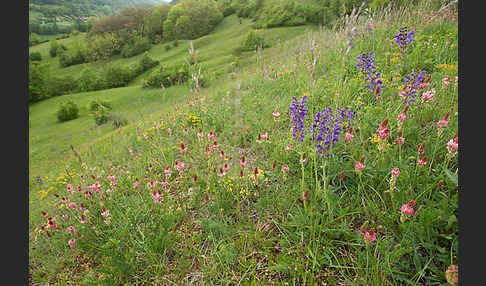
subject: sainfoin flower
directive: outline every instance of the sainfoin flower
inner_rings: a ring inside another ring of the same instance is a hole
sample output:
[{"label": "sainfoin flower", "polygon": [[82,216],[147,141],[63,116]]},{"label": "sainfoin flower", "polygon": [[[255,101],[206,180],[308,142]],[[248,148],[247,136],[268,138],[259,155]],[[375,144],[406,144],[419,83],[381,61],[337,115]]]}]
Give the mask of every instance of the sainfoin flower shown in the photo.
[{"label": "sainfoin flower", "polygon": [[240,165],[243,167],[247,166],[246,165],[246,159],[244,155],[243,155],[240,161]]},{"label": "sainfoin flower", "polygon": [[355,166],[355,171],[359,173],[361,173],[361,171],[365,169],[364,160],[365,160],[365,156],[363,155],[360,159]]},{"label": "sainfoin flower", "polygon": [[75,231],[75,227],[73,226],[69,226],[67,229],[69,233],[71,233]]},{"label": "sainfoin flower", "polygon": [[363,236],[364,236],[365,240],[368,242],[376,241],[376,235],[375,231],[373,227],[370,227],[369,231],[365,232]]},{"label": "sainfoin flower", "polygon": [[434,99],[436,91],[434,90],[436,89],[432,89],[432,90],[427,91],[422,94],[422,102],[427,102],[432,100],[433,99]]},{"label": "sainfoin flower", "polygon": [[272,114],[272,118],[273,116],[274,120],[278,120],[280,116],[280,114],[277,106],[275,110]]},{"label": "sainfoin flower", "polygon": [[448,120],[449,114],[450,116],[450,111],[448,111],[445,116],[444,116],[442,120],[438,121],[437,125],[440,127],[448,127],[449,123]]},{"label": "sainfoin flower", "polygon": [[394,168],[392,171],[392,175],[395,176],[396,176],[400,175],[400,171],[399,168]]},{"label": "sainfoin flower", "polygon": [[458,136],[455,136],[455,137],[449,140],[446,144],[446,146],[450,155],[453,156],[457,153],[458,147]]},{"label": "sainfoin flower", "polygon": [[387,127],[388,119],[388,118],[384,120],[379,124],[379,128],[375,131],[377,132],[379,137],[384,138],[388,138],[390,137],[389,128]]},{"label": "sainfoin flower", "polygon": [[447,269],[445,273],[445,275],[447,282],[453,285],[458,285],[459,281],[458,272],[458,266],[456,265],[450,265]]},{"label": "sainfoin flower", "polygon": [[354,138],[353,129],[352,127],[349,127],[348,130],[345,135],[345,140],[348,142],[352,140]]},{"label": "sainfoin flower", "polygon": [[294,100],[289,108],[290,115],[293,117],[291,122],[293,126],[293,137],[298,140],[302,142],[305,134],[304,121],[308,112],[306,105],[305,105],[308,101],[307,96],[303,96],[302,100],[298,101],[296,97],[293,97]]},{"label": "sainfoin flower", "polygon": [[74,247],[73,246],[76,241],[74,238],[72,240],[71,238],[68,242],[68,244],[70,247]]},{"label": "sainfoin flower", "polygon": [[428,157],[426,156],[424,156],[418,160],[417,164],[420,166],[424,166],[428,163],[427,162]]},{"label": "sainfoin flower", "polygon": [[401,222],[405,222],[408,218],[408,217],[412,216],[415,212],[413,208],[416,204],[417,203],[413,200],[411,200],[406,204],[402,205],[400,209],[401,213],[401,219],[400,217]]},{"label": "sainfoin flower", "polygon": [[185,166],[184,163],[180,162],[177,160],[175,160],[175,163],[174,168],[178,170],[178,171],[182,171],[183,170]]}]

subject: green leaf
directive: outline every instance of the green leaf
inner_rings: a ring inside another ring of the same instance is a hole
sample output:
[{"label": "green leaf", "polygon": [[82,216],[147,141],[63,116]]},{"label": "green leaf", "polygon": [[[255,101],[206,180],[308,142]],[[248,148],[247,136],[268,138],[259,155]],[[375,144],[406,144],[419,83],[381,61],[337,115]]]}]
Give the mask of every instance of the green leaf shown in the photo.
[{"label": "green leaf", "polygon": [[445,168],[444,169],[446,175],[452,183],[454,183],[457,188],[458,185],[458,177],[457,173],[453,173],[449,170]]}]

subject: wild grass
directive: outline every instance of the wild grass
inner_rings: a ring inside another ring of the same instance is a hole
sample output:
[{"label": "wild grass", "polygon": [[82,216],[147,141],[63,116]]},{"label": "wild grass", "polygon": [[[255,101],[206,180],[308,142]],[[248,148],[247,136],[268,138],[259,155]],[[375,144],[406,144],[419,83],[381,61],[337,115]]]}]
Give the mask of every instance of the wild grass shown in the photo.
[{"label": "wild grass", "polygon": [[[59,177],[46,179],[42,187],[37,186],[32,173],[30,188],[32,201],[30,232],[30,263],[34,281],[83,285],[313,285],[445,285],[447,266],[457,264],[457,198],[457,155],[445,145],[457,134],[457,22],[452,15],[445,13],[428,22],[423,16],[432,12],[426,7],[409,7],[401,11],[390,11],[384,16],[372,15],[372,30],[366,31],[366,18],[356,18],[359,35],[349,53],[344,27],[307,31],[300,36],[267,49],[244,62],[233,76],[213,80],[208,88],[192,94],[187,86],[170,87],[162,97],[162,89],[144,90],[137,86],[68,96],[85,105],[94,97],[113,100],[114,110],[124,111],[133,123],[121,129],[86,135],[73,134],[79,158],[74,155],[59,166]],[[294,100],[300,100],[307,95],[308,114],[303,121],[305,131],[312,125],[315,115],[325,109],[348,108],[353,111],[353,136],[345,137],[349,126],[345,123],[329,158],[317,152],[316,143],[308,131],[301,142],[293,137],[289,108]],[[85,129],[89,123],[83,114],[69,125],[56,125],[46,109],[62,97],[32,105],[31,130],[36,132],[31,145],[31,154],[44,154],[44,160],[37,161],[39,174],[46,171],[41,164],[50,162],[49,152],[40,147],[59,134]],[[404,112],[404,101],[399,95],[405,76],[425,69],[430,85],[417,90],[415,103],[409,106],[406,120],[399,124],[397,117]],[[359,73],[357,56],[371,51],[385,86],[378,99],[366,86],[366,75]],[[404,54],[391,44],[396,33],[403,26],[415,31],[415,40]],[[213,40],[200,47],[200,57],[215,61],[216,52],[208,57]],[[399,209],[413,200],[414,213],[409,216]],[[435,89],[433,100],[422,102],[422,93]],[[447,128],[437,125],[449,111]],[[395,144],[400,131],[405,144]],[[425,166],[417,164],[424,156],[429,157]],[[358,162],[365,168],[357,172]]]}]

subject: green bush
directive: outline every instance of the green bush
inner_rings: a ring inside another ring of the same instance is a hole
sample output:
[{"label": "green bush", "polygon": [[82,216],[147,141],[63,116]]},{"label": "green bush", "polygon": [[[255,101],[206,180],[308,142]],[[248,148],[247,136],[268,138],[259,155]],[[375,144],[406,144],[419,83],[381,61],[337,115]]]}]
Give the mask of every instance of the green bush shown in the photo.
[{"label": "green bush", "polygon": [[33,46],[38,44],[41,43],[41,39],[39,35],[35,33],[31,33],[29,37],[29,46]]},{"label": "green bush", "polygon": [[46,82],[46,97],[51,97],[58,96],[71,93],[78,90],[79,82],[72,76],[50,76],[52,77],[47,77]]},{"label": "green bush", "polygon": [[131,38],[130,38],[128,42],[124,45],[121,51],[122,58],[123,57],[131,57],[142,53],[150,49],[151,47],[150,39],[139,36],[135,36]]},{"label": "green bush", "polygon": [[270,46],[264,41],[264,39],[262,33],[258,30],[251,30],[253,31],[249,31],[243,43],[242,42],[241,50],[244,51],[255,51],[260,45],[265,48]]},{"label": "green bush", "polygon": [[113,126],[115,129],[119,128],[128,124],[128,118],[127,120],[124,116],[118,115],[112,115],[112,118],[111,116]]},{"label": "green bush", "polygon": [[71,100],[66,101],[61,103],[57,112],[57,117],[59,122],[63,122],[77,118],[79,114],[79,109],[77,105]]},{"label": "green bush", "polygon": [[101,125],[109,121],[110,119],[110,114],[109,109],[105,108],[106,107],[103,107],[99,108],[95,111],[92,113],[94,117],[95,122],[97,125]]},{"label": "green bush", "polygon": [[[61,67],[67,67],[73,65],[80,64],[86,62],[88,62],[87,51],[81,48],[79,48],[75,51],[74,55],[70,55],[65,52],[61,52],[59,56],[59,62]],[[59,55],[59,51],[58,49],[58,53]]]},{"label": "green bush", "polygon": [[173,46],[174,47],[178,47],[179,43],[180,42],[176,39],[175,41],[174,39]]},{"label": "green bush", "polygon": [[161,66],[159,70],[149,75],[148,78],[143,81],[143,87],[159,87],[163,84],[166,87],[186,82],[190,78],[189,71],[189,66],[185,63],[180,65],[168,66]]},{"label": "green bush", "polygon": [[117,66],[109,65],[103,72],[103,76],[102,76],[108,88],[122,87],[127,85],[133,78],[132,73],[130,69],[126,67]]},{"label": "green bush", "polygon": [[168,45],[164,45],[166,46],[164,47],[166,51],[169,51],[172,47],[170,44],[166,44]]},{"label": "green bush", "polygon": [[30,60],[35,61],[41,61],[42,59],[41,53],[39,52],[31,52],[29,56]]},{"label": "green bush", "polygon": [[56,40],[52,40],[50,46],[49,53],[51,57],[55,57],[64,51],[67,50],[66,46],[63,45],[58,43]]},{"label": "green bush", "polygon": [[112,107],[111,102],[100,99],[96,99],[89,102],[88,108],[90,112],[94,112],[100,109],[104,108],[108,109],[112,109]]}]

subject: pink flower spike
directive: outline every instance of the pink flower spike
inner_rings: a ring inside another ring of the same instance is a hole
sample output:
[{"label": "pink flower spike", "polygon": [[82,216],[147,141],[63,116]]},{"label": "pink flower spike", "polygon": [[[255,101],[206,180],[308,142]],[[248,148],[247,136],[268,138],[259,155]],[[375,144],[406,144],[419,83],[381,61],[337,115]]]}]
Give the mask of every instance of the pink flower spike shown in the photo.
[{"label": "pink flower spike", "polygon": [[67,184],[67,190],[68,192],[72,192],[73,188],[71,184]]},{"label": "pink flower spike", "polygon": [[394,168],[392,171],[392,175],[395,176],[396,176],[400,175],[400,171],[399,168]]},{"label": "pink flower spike", "polygon": [[437,125],[440,127],[448,127],[449,122],[446,120],[441,120],[439,121],[438,121]]},{"label": "pink flower spike", "polygon": [[243,155],[240,161],[240,165],[243,167],[245,167],[246,163],[246,159],[244,155]]},{"label": "pink flower spike", "polygon": [[211,132],[213,131],[209,132],[208,137],[208,139],[213,139],[215,136],[213,132]]},{"label": "pink flower spike", "polygon": [[68,244],[70,247],[74,247],[73,246],[76,241],[74,238],[72,240],[71,238],[68,242]]},{"label": "pink flower spike", "polygon": [[288,152],[292,151],[293,148],[292,145],[288,145],[285,150]]},{"label": "pink flower spike", "polygon": [[368,243],[369,242],[376,241],[377,237],[376,239],[376,234],[373,227],[371,227],[368,232],[366,232],[364,233],[364,237]]},{"label": "pink flower spike", "polygon": [[69,233],[71,233],[75,231],[75,227],[73,226],[69,226],[67,229]]}]

